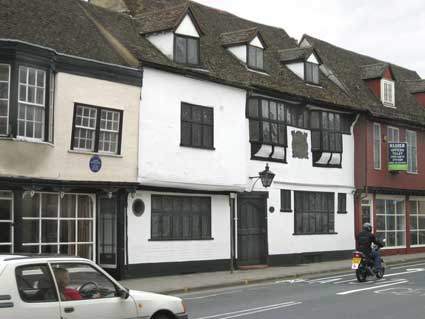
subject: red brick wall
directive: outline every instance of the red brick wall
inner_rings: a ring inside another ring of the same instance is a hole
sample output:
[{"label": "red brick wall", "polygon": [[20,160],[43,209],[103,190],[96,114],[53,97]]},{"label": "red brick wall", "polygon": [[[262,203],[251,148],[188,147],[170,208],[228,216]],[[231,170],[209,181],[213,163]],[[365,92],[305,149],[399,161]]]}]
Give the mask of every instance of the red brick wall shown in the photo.
[{"label": "red brick wall", "polygon": [[415,94],[415,95],[419,103],[424,107],[425,107],[425,93],[419,93]]}]

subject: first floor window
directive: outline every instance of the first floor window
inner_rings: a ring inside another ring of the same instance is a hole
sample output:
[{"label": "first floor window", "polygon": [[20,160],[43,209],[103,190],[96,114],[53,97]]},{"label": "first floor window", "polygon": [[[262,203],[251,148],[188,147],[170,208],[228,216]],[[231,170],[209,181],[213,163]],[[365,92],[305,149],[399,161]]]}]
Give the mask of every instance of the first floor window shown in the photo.
[{"label": "first floor window", "polygon": [[151,224],[151,240],[196,240],[211,239],[211,197],[172,196],[152,195]]},{"label": "first floor window", "polygon": [[373,151],[374,165],[374,169],[381,169],[381,128],[380,124],[374,122],[373,127]]},{"label": "first floor window", "polygon": [[395,127],[388,126],[387,129],[387,143],[397,143],[401,140],[400,139],[399,129]]},{"label": "first floor window", "polygon": [[315,151],[335,153],[342,153],[342,136],[341,117],[339,113],[313,111],[311,114],[311,128],[312,150]]},{"label": "first floor window", "polygon": [[376,235],[386,238],[386,247],[401,247],[405,246],[406,228],[405,201],[400,199],[377,199],[375,208],[376,212]]},{"label": "first floor window", "polygon": [[282,189],[280,190],[281,196],[281,212],[292,212],[291,203],[291,190]]},{"label": "first floor window", "polygon": [[120,146],[122,127],[122,111],[114,110],[91,106],[76,104],[74,114],[74,123],[72,143],[72,149],[77,150],[115,154],[120,154]]},{"label": "first floor window", "polygon": [[0,135],[8,135],[9,131],[9,106],[10,84],[10,65],[0,64]]},{"label": "first floor window", "polygon": [[94,241],[94,205],[91,195],[75,194],[66,194],[62,197],[57,193],[36,193],[32,196],[26,192],[22,202],[23,226],[23,245],[22,252],[33,253],[50,253],[72,255],[86,258],[93,259]]},{"label": "first floor window", "polygon": [[410,207],[410,234],[411,246],[425,245],[425,201],[413,200],[409,201]]},{"label": "first floor window", "polygon": [[214,127],[213,108],[185,103],[181,103],[181,145],[184,146],[202,148],[209,149],[213,149],[214,136]]},{"label": "first floor window", "polygon": [[13,201],[12,192],[0,191],[0,253],[12,253],[13,237],[13,232],[12,228],[13,222]]},{"label": "first floor window", "polygon": [[321,234],[334,233],[335,229],[334,222],[334,193],[318,192],[314,192],[294,191],[294,197],[295,201],[294,205],[295,219],[295,234]]},{"label": "first floor window", "polygon": [[408,172],[411,173],[417,173],[417,139],[416,132],[408,130],[406,130],[407,151],[408,167]]}]

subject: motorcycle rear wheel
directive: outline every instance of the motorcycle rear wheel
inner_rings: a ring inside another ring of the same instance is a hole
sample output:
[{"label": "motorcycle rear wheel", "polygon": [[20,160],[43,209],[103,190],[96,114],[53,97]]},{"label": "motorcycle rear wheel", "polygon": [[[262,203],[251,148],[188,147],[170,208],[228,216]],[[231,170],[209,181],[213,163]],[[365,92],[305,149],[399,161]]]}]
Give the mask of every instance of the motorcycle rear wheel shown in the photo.
[{"label": "motorcycle rear wheel", "polygon": [[382,279],[384,276],[385,272],[385,268],[386,267],[382,266],[381,271],[376,273],[376,278],[378,279]]},{"label": "motorcycle rear wheel", "polygon": [[360,269],[360,268],[356,270],[356,277],[359,283],[360,282],[365,282],[367,278],[367,274],[365,269]]}]

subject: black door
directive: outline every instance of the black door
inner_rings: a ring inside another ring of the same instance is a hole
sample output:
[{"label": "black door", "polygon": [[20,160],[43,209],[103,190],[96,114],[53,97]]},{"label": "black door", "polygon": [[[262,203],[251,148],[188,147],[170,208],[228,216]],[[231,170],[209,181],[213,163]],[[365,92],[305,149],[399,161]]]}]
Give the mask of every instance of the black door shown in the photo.
[{"label": "black door", "polygon": [[268,247],[267,246],[267,193],[250,193],[238,195],[237,203],[238,209],[237,213],[238,215],[238,266],[254,265],[263,264],[267,264]]}]

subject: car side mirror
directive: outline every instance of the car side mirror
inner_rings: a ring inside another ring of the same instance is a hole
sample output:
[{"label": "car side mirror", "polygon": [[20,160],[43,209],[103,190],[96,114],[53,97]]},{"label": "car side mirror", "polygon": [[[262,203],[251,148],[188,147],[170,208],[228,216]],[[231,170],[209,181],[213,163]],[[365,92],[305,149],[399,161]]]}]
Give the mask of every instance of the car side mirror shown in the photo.
[{"label": "car side mirror", "polygon": [[118,291],[118,295],[120,298],[125,300],[129,298],[130,294],[129,295],[129,290],[127,289],[119,289]]}]

